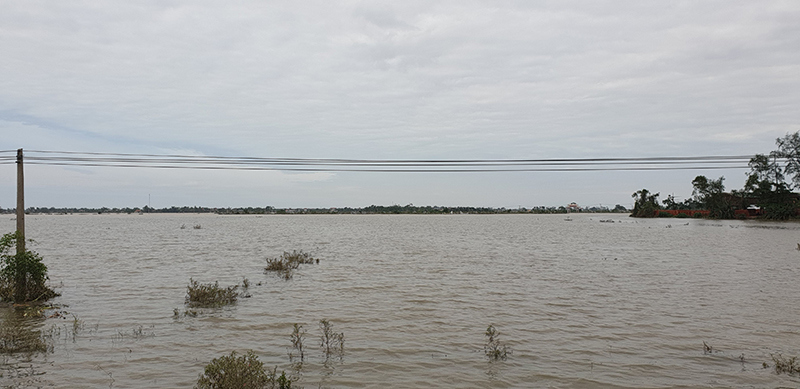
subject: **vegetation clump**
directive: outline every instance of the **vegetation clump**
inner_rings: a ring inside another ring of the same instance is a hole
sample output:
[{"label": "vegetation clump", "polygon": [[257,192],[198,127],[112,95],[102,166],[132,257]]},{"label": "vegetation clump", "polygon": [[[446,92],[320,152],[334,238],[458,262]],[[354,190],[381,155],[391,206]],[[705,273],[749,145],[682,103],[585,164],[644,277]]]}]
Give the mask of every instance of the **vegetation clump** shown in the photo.
[{"label": "vegetation clump", "polygon": [[19,232],[4,234],[0,240],[0,300],[8,302],[19,303],[38,301],[44,301],[60,295],[46,285],[48,278],[46,265],[42,262],[42,258],[38,253],[28,250],[13,254],[9,252],[16,246],[19,239],[23,239]]},{"label": "vegetation clump", "polygon": [[202,284],[190,278],[190,282],[187,287],[186,304],[192,307],[207,308],[219,307],[236,303],[238,295],[238,285],[227,287],[220,287],[218,282],[206,284]]},{"label": "vegetation clump", "polygon": [[234,350],[230,355],[214,358],[205,368],[198,380],[194,388],[203,389],[253,388],[258,389],[290,389],[294,380],[286,376],[285,372],[277,375],[277,367],[271,371],[265,370],[263,363],[258,358],[253,351],[249,351],[244,355],[238,356]]},{"label": "vegetation clump", "polygon": [[800,363],[796,356],[788,358],[780,354],[776,355],[771,355],[772,359],[775,364],[774,369],[777,374],[785,373],[791,375],[800,374]]},{"label": "vegetation clump", "polygon": [[484,347],[485,354],[489,359],[494,361],[501,360],[506,360],[509,352],[507,346],[499,341],[499,333],[493,325],[489,325],[485,333],[487,340],[487,342]]},{"label": "vegetation clump", "polygon": [[310,264],[319,263],[319,259],[315,259],[308,253],[301,251],[293,250],[292,252],[284,251],[280,257],[276,258],[266,258],[267,265],[264,269],[265,273],[270,272],[276,272],[283,278],[287,280],[293,278],[294,271],[298,268],[300,264]]},{"label": "vegetation clump", "polygon": [[656,213],[660,208],[658,201],[659,193],[651,194],[647,189],[643,189],[631,194],[635,201],[631,216],[634,217],[653,217],[657,215]]}]

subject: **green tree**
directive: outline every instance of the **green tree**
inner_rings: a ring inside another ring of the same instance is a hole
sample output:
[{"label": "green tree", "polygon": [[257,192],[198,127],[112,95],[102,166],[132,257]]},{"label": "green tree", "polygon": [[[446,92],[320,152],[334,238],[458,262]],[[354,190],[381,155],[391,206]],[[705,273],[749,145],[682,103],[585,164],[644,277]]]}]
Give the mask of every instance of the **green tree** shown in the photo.
[{"label": "green tree", "polygon": [[715,180],[707,178],[701,175],[696,177],[692,182],[693,186],[693,197],[708,211],[711,218],[725,219],[726,218],[733,218],[734,214],[733,207],[724,192],[724,176]]},{"label": "green tree", "polygon": [[776,152],[771,153],[772,159],[764,155],[759,154],[750,159],[749,163],[750,171],[744,187],[744,195],[749,196],[755,199],[764,212],[763,217],[767,219],[785,220],[795,216],[796,198],[792,193],[789,185],[784,181],[784,172],[788,168],[782,168],[776,161]]},{"label": "green tree", "polygon": [[681,203],[676,202],[674,196],[675,195],[670,194],[663,201],[664,208],[668,210],[675,210],[680,209],[682,208]]},{"label": "green tree", "polygon": [[651,194],[647,189],[643,189],[631,194],[635,201],[633,210],[631,216],[636,217],[654,217],[657,215],[657,211],[661,208],[657,201],[659,193]]},{"label": "green tree", "polygon": [[795,132],[795,133],[787,135],[781,138],[777,138],[776,142],[778,149],[769,154],[774,158],[782,158],[785,160],[785,164],[783,168],[784,173],[792,176],[792,180],[795,185],[800,187],[800,132]]}]

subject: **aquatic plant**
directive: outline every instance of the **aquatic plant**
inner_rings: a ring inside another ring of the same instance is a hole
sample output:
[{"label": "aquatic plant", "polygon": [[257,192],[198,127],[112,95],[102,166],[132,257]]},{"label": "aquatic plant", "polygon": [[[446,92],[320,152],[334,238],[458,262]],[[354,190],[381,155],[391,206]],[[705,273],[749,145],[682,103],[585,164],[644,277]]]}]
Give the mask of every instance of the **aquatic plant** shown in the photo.
[{"label": "aquatic plant", "polygon": [[266,258],[267,265],[264,269],[265,273],[270,272],[277,272],[280,276],[286,280],[292,279],[294,270],[298,268],[300,264],[308,264],[319,263],[319,259],[315,259],[308,253],[301,251],[293,250],[291,253],[286,251],[278,258]]},{"label": "aquatic plant", "polygon": [[13,254],[9,252],[16,247],[18,239],[22,239],[21,234],[16,232],[4,234],[0,240],[0,300],[17,303],[48,300],[59,295],[45,284],[48,279],[46,265],[42,262],[42,258],[38,253],[28,250]]},{"label": "aquatic plant", "polygon": [[341,358],[344,352],[344,334],[335,332],[333,329],[333,325],[326,319],[322,319],[319,323],[319,327],[321,332],[320,342],[320,346],[326,358],[330,358],[333,355],[337,355]]},{"label": "aquatic plant", "polygon": [[190,278],[190,282],[187,287],[186,304],[192,307],[210,308],[223,306],[236,303],[238,295],[238,285],[231,286],[226,288],[220,287],[218,282],[211,284],[202,284]]},{"label": "aquatic plant", "polygon": [[785,357],[780,354],[775,355],[771,354],[772,359],[775,364],[774,367],[776,374],[785,373],[791,375],[800,374],[800,362],[796,356],[792,357]]},{"label": "aquatic plant", "polygon": [[485,333],[487,341],[484,347],[485,355],[491,360],[506,360],[507,356],[510,351],[505,344],[500,343],[499,338],[499,333],[493,325],[489,325]]},{"label": "aquatic plant", "polygon": [[704,354],[712,354],[713,352],[713,347],[709,345],[704,341],[703,342],[703,346]]},{"label": "aquatic plant", "polygon": [[[304,341],[306,332],[302,325],[295,323],[293,326],[293,331],[290,338],[292,343],[293,349],[297,351],[301,362],[304,360]],[[290,361],[292,361],[295,355],[291,352],[289,354]]]},{"label": "aquatic plant", "polygon": [[266,371],[263,364],[252,350],[240,356],[233,350],[230,355],[215,358],[205,367],[204,372],[198,379],[195,388],[204,389],[254,388],[263,389],[290,389],[294,380],[286,376],[284,372],[277,376],[277,366],[271,371]]}]

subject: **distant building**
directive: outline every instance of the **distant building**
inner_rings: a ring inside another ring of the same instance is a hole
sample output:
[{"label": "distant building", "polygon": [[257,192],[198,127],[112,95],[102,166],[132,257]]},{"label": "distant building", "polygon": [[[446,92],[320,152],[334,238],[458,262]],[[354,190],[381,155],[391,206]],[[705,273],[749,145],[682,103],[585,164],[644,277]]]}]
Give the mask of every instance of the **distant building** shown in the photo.
[{"label": "distant building", "polygon": [[581,208],[577,203],[573,202],[566,206],[568,211],[573,212],[577,212],[581,210]]}]

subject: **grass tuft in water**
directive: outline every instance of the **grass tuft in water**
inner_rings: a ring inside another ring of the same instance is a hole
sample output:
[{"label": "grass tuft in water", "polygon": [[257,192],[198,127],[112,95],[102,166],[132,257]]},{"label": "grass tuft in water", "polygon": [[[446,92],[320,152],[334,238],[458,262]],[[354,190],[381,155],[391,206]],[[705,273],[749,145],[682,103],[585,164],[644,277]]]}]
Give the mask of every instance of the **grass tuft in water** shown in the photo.
[{"label": "grass tuft in water", "polygon": [[775,355],[771,354],[772,359],[775,364],[774,367],[776,373],[779,374],[785,373],[791,375],[800,374],[800,362],[796,356],[792,357],[785,357],[780,354]]},{"label": "grass tuft in water", "polygon": [[238,285],[231,286],[226,288],[220,287],[218,282],[211,284],[202,284],[190,278],[190,282],[187,288],[186,304],[192,307],[210,308],[233,304],[235,304],[239,295],[237,291]]},{"label": "grass tuft in water", "polygon": [[293,278],[293,274],[300,264],[310,264],[319,263],[319,259],[314,258],[308,253],[301,251],[294,250],[291,253],[286,251],[278,258],[266,258],[267,265],[264,269],[265,273],[272,272],[276,272],[283,278],[286,280]]},{"label": "grass tuft in water", "polygon": [[229,355],[214,359],[205,367],[204,372],[197,381],[195,388],[204,389],[254,388],[271,389],[290,389],[294,380],[286,376],[285,372],[277,375],[277,367],[271,371],[265,370],[263,363],[258,358],[252,350],[240,356],[234,351]]},{"label": "grass tuft in water", "polygon": [[493,325],[489,325],[485,333],[487,340],[484,349],[485,354],[489,359],[494,361],[501,360],[506,360],[510,351],[505,344],[502,344],[499,340],[499,333]]}]

